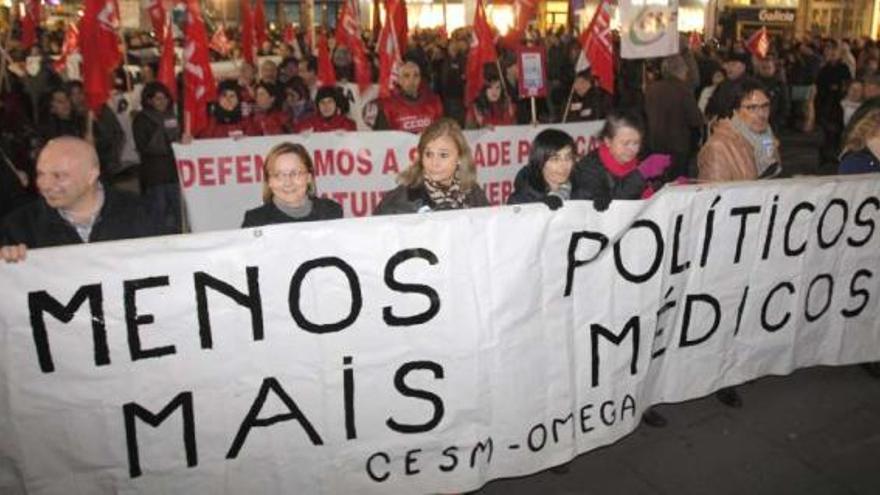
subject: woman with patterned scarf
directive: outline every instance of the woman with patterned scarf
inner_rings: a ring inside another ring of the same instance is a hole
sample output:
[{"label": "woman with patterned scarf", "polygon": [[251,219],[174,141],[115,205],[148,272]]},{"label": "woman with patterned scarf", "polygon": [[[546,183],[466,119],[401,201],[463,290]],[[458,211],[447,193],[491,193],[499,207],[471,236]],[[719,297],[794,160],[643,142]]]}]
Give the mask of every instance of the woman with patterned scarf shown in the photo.
[{"label": "woman with patterned scarf", "polygon": [[418,153],[415,162],[398,176],[398,187],[386,193],[373,213],[377,215],[412,213],[488,206],[488,201],[482,188],[477,184],[476,169],[472,160],[470,149],[457,122],[448,118],[443,118],[433,123],[421,133],[417,149]]}]

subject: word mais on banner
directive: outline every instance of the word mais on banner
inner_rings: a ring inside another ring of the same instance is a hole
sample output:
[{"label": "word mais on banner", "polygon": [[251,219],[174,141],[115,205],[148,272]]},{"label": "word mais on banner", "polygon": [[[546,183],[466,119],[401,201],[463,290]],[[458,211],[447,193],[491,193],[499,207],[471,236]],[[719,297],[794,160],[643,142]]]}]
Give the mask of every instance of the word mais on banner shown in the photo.
[{"label": "word mais on banner", "polygon": [[539,205],[287,225],[32,251],[26,263],[0,267],[0,319],[5,351],[0,376],[0,491],[6,493],[186,492],[191,493],[433,493],[471,491],[493,479],[533,473],[615,441],[632,431],[651,404],[688,400],[743,381],[815,365],[840,365],[880,359],[880,262],[878,178],[803,179],[664,188],[650,201],[617,202],[600,214],[588,202],[568,202],[556,212]]}]

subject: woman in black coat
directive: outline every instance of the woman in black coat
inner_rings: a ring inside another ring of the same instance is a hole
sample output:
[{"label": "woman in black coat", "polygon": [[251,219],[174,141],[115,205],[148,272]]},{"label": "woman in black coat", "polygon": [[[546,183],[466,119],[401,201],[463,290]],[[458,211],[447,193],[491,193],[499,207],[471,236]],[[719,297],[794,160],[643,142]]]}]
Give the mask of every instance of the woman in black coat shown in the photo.
[{"label": "woman in black coat", "polygon": [[302,145],[284,142],[273,147],[266,157],[263,176],[264,180],[263,196],[264,204],[246,212],[241,227],[253,227],[274,224],[336,219],[344,217],[342,207],[333,200],[317,197],[314,179],[314,166],[310,155]]},{"label": "woman in black coat", "polygon": [[174,155],[171,144],[181,138],[181,131],[174,109],[174,105],[170,92],[166,86],[159,82],[150,82],[143,88],[141,101],[143,109],[134,117],[132,126],[135,145],[141,160],[139,171],[141,190],[149,207],[157,219],[168,232],[180,232],[182,225],[181,202],[181,192]]},{"label": "woman in black coat", "polygon": [[575,144],[573,138],[565,132],[555,129],[546,129],[537,135],[532,144],[527,165],[518,172],[514,184],[514,191],[508,199],[507,204],[517,204],[543,202],[554,209],[562,205],[563,201],[572,198],[572,185],[570,180],[575,161]]}]

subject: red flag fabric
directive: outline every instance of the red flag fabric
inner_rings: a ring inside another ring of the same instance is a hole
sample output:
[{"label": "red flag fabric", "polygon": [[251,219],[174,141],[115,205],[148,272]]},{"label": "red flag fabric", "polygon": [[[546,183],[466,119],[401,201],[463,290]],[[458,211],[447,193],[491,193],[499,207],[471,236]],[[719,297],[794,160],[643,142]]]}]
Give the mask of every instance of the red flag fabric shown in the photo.
[{"label": "red flag fabric", "polygon": [[405,0],[386,0],[386,10],[395,12],[394,21],[398,46],[402,57],[406,53],[408,44],[408,22],[407,9]]},{"label": "red flag fabric", "polygon": [[319,87],[324,86],[332,86],[336,85],[336,77],[334,68],[331,60],[327,37],[323,34],[320,34],[318,41],[318,57],[317,78]]},{"label": "red flag fabric", "polygon": [[469,104],[476,99],[484,83],[484,65],[497,61],[497,55],[494,45],[492,33],[487,21],[485,11],[482,0],[477,0],[472,32],[470,48],[467,61],[466,74],[465,103]]},{"label": "red flag fabric", "polygon": [[[262,0],[256,0],[253,13],[254,33],[258,51],[264,42],[268,41],[264,1]],[[247,0],[242,0],[246,2]]]},{"label": "red flag fabric", "polygon": [[66,28],[61,55],[54,65],[57,72],[62,72],[66,65],[68,57],[79,49],[79,32],[77,27],[74,23],[69,23]]},{"label": "red flag fabric", "polygon": [[284,43],[292,46],[295,40],[296,34],[293,24],[288,23],[285,27],[282,38]]},{"label": "red flag fabric", "polygon": [[770,40],[766,27],[762,27],[751,35],[746,44],[748,51],[760,59],[766,58],[770,49]]},{"label": "red flag fabric", "polygon": [[226,57],[231,49],[231,44],[226,35],[225,25],[221,24],[215,31],[211,39],[210,48]]},{"label": "red flag fabric", "polygon": [[27,49],[37,43],[37,28],[40,22],[41,15],[40,0],[24,0],[25,12],[24,16],[21,20],[22,35],[21,42],[24,48]]},{"label": "red flag fabric", "polygon": [[177,87],[175,73],[175,48],[173,36],[173,30],[169,27],[163,30],[165,37],[162,41],[162,51],[157,76],[157,80],[166,86],[175,100],[177,99]]},{"label": "red flag fabric", "polygon": [[157,40],[165,40],[165,35],[164,31],[166,26],[165,10],[162,4],[162,0],[144,0],[144,8],[148,13]]},{"label": "red flag fabric", "polygon": [[380,33],[378,44],[380,66],[379,75],[379,94],[380,98],[386,98],[390,96],[394,90],[402,60],[400,49],[397,38],[397,32],[394,26],[395,13],[393,9],[398,8],[398,3],[391,3],[386,13],[386,21]]},{"label": "red flag fabric", "polygon": [[363,91],[370,86],[372,77],[369,60],[367,56],[367,51],[361,36],[359,21],[357,17],[357,8],[355,0],[345,0],[337,25],[335,36],[338,45],[346,46],[351,52],[355,69],[355,78],[360,90]]},{"label": "red flag fabric", "polygon": [[692,31],[689,36],[688,44],[691,52],[695,52],[699,51],[702,47],[702,38],[700,34],[696,31]]},{"label": "red flag fabric", "polygon": [[186,45],[184,51],[184,110],[189,122],[189,133],[194,136],[198,135],[209,124],[207,109],[208,103],[216,99],[217,95],[217,90],[210,64],[207,35],[199,7],[199,0],[186,0],[186,7],[187,11],[185,33]]},{"label": "red flag fabric", "polygon": [[515,41],[519,41],[524,36],[529,22],[536,18],[538,4],[538,0],[515,0],[516,14],[516,21],[514,30],[515,34],[513,37]]},{"label": "red flag fabric", "polygon": [[601,0],[595,14],[588,27],[581,35],[580,39],[583,52],[589,62],[593,76],[597,79],[601,88],[610,93],[614,94],[614,61],[613,48],[610,33],[610,23],[614,7],[610,0]]},{"label": "red flag fabric", "polygon": [[122,61],[122,54],[119,48],[119,40],[117,34],[117,30],[119,26],[119,10],[116,0],[86,0],[84,6],[84,12],[80,27],[84,90],[88,107],[97,113],[109,97],[112,86],[112,73]]},{"label": "red flag fabric", "polygon": [[239,25],[240,29],[242,57],[245,61],[254,64],[256,59],[256,52],[254,32],[254,19],[250,4],[250,0],[244,0],[240,2],[240,21]]}]

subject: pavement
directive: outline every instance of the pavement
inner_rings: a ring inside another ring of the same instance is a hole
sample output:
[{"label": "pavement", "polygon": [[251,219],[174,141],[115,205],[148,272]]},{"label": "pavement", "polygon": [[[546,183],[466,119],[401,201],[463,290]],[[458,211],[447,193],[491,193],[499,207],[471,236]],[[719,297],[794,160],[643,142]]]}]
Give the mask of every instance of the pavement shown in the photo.
[{"label": "pavement", "polygon": [[[712,395],[683,403],[661,405],[655,409],[670,421],[666,428],[653,428],[643,424],[615,444],[583,454],[569,463],[567,473],[557,474],[548,470],[528,477],[492,481],[476,493],[482,495],[538,494],[543,495],[602,494],[647,495],[732,494],[805,495],[880,495],[880,379],[871,377],[859,366],[805,368],[785,377],[765,377],[737,387],[745,405],[740,410],[724,406]],[[783,132],[780,137],[783,166],[787,176],[819,174],[818,149],[822,138],[816,133]]]},{"label": "pavement", "polygon": [[880,379],[872,378],[858,366],[808,368],[784,377],[765,377],[736,388],[745,402],[740,410],[724,406],[713,395],[683,403],[661,405],[656,409],[670,421],[666,428],[653,428],[642,424],[633,433],[614,444],[579,456],[571,462],[567,474],[558,474],[548,471],[527,477],[494,481],[475,493],[484,495],[533,494],[550,495],[603,494],[663,495],[716,494],[880,495]]}]

